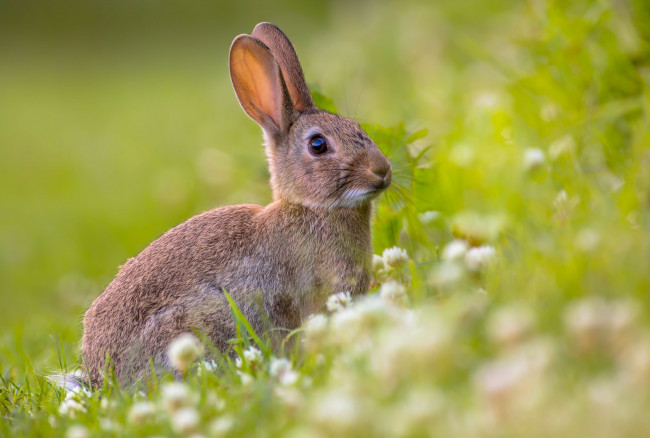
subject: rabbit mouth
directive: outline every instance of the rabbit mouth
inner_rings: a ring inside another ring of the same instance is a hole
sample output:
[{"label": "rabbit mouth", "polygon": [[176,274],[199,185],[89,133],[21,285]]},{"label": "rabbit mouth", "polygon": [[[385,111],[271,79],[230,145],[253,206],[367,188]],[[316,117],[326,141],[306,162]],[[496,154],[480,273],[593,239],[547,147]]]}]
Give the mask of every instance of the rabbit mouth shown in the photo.
[{"label": "rabbit mouth", "polygon": [[381,193],[384,189],[363,189],[353,188],[351,189],[346,189],[342,196],[340,198],[340,202],[337,204],[342,207],[356,207],[366,203],[370,201]]}]

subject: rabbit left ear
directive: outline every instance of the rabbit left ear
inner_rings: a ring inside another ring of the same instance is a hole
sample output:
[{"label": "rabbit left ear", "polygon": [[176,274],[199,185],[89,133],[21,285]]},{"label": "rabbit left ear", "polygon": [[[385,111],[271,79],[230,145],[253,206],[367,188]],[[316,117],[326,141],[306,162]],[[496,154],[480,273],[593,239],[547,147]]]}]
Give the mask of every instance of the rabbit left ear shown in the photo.
[{"label": "rabbit left ear", "polygon": [[254,37],[247,35],[240,35],[234,40],[230,50],[230,72],[232,83],[240,103],[247,114],[253,119],[269,134],[276,135],[286,131],[290,123],[291,115],[294,109],[280,69],[272,53],[266,45]]},{"label": "rabbit left ear", "polygon": [[301,112],[311,109],[316,109],[315,105],[308,87],[306,84],[301,66],[294,48],[287,36],[275,25],[267,22],[257,24],[252,33],[252,36],[258,39],[266,45],[274,56],[280,67],[288,89],[294,108]]}]

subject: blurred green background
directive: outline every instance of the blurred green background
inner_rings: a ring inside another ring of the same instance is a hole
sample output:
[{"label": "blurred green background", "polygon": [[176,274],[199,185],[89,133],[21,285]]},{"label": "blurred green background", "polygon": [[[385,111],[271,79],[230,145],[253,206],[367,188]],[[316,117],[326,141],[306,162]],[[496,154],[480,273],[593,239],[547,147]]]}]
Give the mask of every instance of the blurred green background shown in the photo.
[{"label": "blurred green background", "polygon": [[[549,194],[571,186],[583,197],[583,206],[600,199],[575,180],[576,173],[595,179],[598,190],[629,180],[618,199],[606,201],[620,206],[603,227],[631,213],[630,221],[642,220],[648,186],[648,162],[637,161],[647,147],[647,121],[638,117],[647,99],[650,8],[644,1],[549,2],[541,1],[343,1],[313,2],[296,0],[231,2],[199,1],[65,1],[51,2],[0,2],[0,333],[3,361],[29,357],[38,366],[55,364],[56,344],[76,353],[83,311],[111,280],[118,266],[172,226],[211,207],[236,203],[266,203],[271,199],[259,128],[239,108],[228,77],[227,57],[231,39],[262,21],[275,22],[293,40],[310,85],[331,97],[344,115],[390,127],[404,121],[409,132],[428,128],[427,144],[434,144],[433,171],[425,177],[430,184],[419,193],[418,211],[437,210],[450,215],[466,209],[505,213],[514,229],[522,218],[530,218],[529,230],[538,230],[547,225],[553,199]],[[529,185],[519,194],[522,173],[512,170],[526,147],[544,149],[558,165],[539,177],[547,185]],[[628,285],[635,290],[648,286],[638,254],[648,254],[647,244],[630,256],[637,272]],[[552,254],[542,233],[526,264],[534,267],[546,248]],[[502,287],[517,291],[530,269],[523,267],[519,276],[500,279]],[[525,200],[533,198],[547,207],[530,207]],[[639,245],[638,236],[629,233],[627,239]],[[631,262],[621,255],[619,267]],[[601,277],[586,280],[600,285]]]}]

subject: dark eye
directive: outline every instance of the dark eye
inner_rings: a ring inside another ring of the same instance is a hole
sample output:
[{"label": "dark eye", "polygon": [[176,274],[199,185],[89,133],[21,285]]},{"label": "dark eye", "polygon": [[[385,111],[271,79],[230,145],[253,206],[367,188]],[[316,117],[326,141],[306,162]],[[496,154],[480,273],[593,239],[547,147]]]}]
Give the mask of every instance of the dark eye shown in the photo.
[{"label": "dark eye", "polygon": [[325,138],[319,135],[312,137],[310,141],[310,146],[311,152],[317,155],[324,154],[327,150],[327,142]]}]

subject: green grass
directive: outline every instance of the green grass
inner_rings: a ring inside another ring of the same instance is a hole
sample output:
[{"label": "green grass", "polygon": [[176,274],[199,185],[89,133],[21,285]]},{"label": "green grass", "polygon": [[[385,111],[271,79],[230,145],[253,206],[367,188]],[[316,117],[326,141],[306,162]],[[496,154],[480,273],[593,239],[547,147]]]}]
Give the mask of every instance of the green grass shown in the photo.
[{"label": "green grass", "polygon": [[[116,272],[116,267],[172,226],[201,211],[219,205],[269,202],[270,194],[259,129],[239,110],[228,80],[225,62],[229,40],[266,18],[256,12],[228,9],[219,30],[184,34],[176,27],[158,41],[148,26],[134,46],[93,50],[91,45],[120,40],[113,34],[68,47],[64,37],[47,47],[43,34],[20,35],[20,26],[8,27],[0,65],[0,175],[0,274],[3,305],[0,309],[0,435],[5,436],[465,436],[645,436],[649,433],[650,363],[650,11],[643,1],[408,2],[330,3],[317,10],[285,8],[269,14],[294,40],[319,106],[357,118],[393,163],[395,178],[391,190],[376,202],[373,235],[376,255],[394,246],[405,249],[409,258],[398,266],[375,266],[376,285],[367,298],[323,315],[291,335],[299,348],[272,353],[263,334],[249,331],[234,308],[242,333],[232,346],[244,360],[219,359],[214,371],[195,361],[179,388],[168,375],[158,375],[136,393],[111,385],[71,400],[44,377],[55,370],[75,367],[83,312]],[[124,31],[134,39],[139,30],[131,24]],[[168,2],[159,6],[173,16]]]}]

